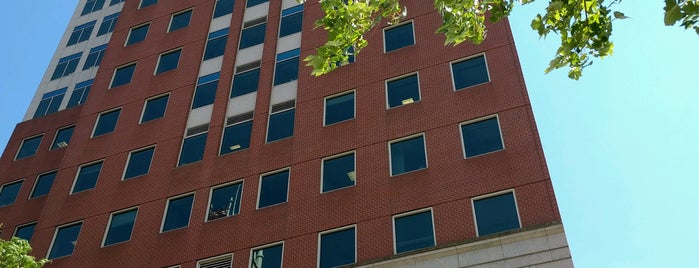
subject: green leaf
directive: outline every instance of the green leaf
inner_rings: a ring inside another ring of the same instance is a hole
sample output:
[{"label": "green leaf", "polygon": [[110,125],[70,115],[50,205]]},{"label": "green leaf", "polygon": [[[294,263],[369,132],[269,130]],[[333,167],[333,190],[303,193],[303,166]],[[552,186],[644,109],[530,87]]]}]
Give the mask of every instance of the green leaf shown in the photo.
[{"label": "green leaf", "polygon": [[679,6],[675,5],[675,6],[665,13],[664,22],[666,26],[671,26],[675,24],[676,22],[682,18],[682,15]]},{"label": "green leaf", "polygon": [[618,19],[626,19],[630,17],[625,16],[625,14],[621,12],[617,11],[613,11],[615,12],[613,13],[615,18]]}]

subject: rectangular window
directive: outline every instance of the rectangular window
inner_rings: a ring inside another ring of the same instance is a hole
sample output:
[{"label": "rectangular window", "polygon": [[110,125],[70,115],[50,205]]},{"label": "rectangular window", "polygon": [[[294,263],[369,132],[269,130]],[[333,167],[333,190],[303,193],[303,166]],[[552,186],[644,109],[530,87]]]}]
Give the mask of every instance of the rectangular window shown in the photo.
[{"label": "rectangular window", "polygon": [[490,79],[484,54],[479,56],[456,62],[451,63],[452,76],[455,90],[458,90],[477,85],[491,81]]},{"label": "rectangular window", "polygon": [[29,241],[31,241],[36,225],[36,222],[28,224],[27,224],[20,226],[17,227],[13,235],[15,237],[16,237]]},{"label": "rectangular window", "polygon": [[343,93],[325,98],[324,113],[324,125],[329,125],[349,120],[354,119],[355,115],[355,91],[350,91],[352,92]]},{"label": "rectangular window", "polygon": [[178,165],[179,166],[196,162],[202,160],[205,148],[207,138],[208,134],[208,129],[209,125],[205,124],[200,126],[191,128],[187,130],[186,138],[184,138],[179,158]]},{"label": "rectangular window", "polygon": [[70,142],[75,126],[68,126],[70,127],[63,128],[58,130],[55,137],[50,149],[51,150],[53,150],[66,147]]},{"label": "rectangular window", "polygon": [[49,248],[49,252],[47,258],[51,260],[62,257],[71,255],[77,243],[78,237],[80,233],[82,222],[78,222],[58,227],[55,232],[53,240]]},{"label": "rectangular window", "polygon": [[[225,254],[223,255],[209,258],[202,260],[197,261],[197,263],[196,268],[232,268],[232,266],[233,254]],[[179,264],[178,266],[172,267],[168,267],[171,268],[180,268]]]},{"label": "rectangular window", "polygon": [[356,263],[356,230],[355,226],[350,226],[324,232],[319,234],[319,239],[318,268],[330,268]]},{"label": "rectangular window", "polygon": [[198,78],[197,86],[193,98],[192,109],[194,109],[205,106],[210,105],[214,103],[220,75],[221,74],[218,72],[212,74],[206,75]]},{"label": "rectangular window", "polygon": [[136,68],[136,63],[132,63],[134,64],[131,64],[116,68],[110,85],[110,88],[112,88],[127,84],[129,84],[131,81]]},{"label": "rectangular window", "polygon": [[34,119],[42,117],[49,114],[57,112],[65,95],[67,88],[63,88],[50,92],[46,93],[42,96],[42,100],[40,102],[34,115]]},{"label": "rectangular window", "polygon": [[167,105],[169,99],[169,95],[164,95],[162,96],[156,97],[146,100],[141,118],[140,123],[144,123],[160,118],[164,117]]},{"label": "rectangular window", "polygon": [[229,28],[224,29],[220,30],[210,33],[209,33],[204,53],[204,57],[203,60],[206,60],[218,57],[224,55],[228,36]]},{"label": "rectangular window", "polygon": [[37,179],[30,195],[30,199],[48,195],[56,176],[57,171],[51,172],[39,175]]},{"label": "rectangular window", "polygon": [[100,36],[114,31],[120,12],[116,13],[105,17],[104,18],[98,30],[97,36]]},{"label": "rectangular window", "polygon": [[23,181],[24,180],[18,180],[20,181],[11,182],[0,186],[0,207],[6,206],[14,203],[15,202],[21,188]]},{"label": "rectangular window", "polygon": [[251,259],[250,268],[282,268],[283,252],[283,243],[277,243],[270,245],[266,245],[262,247],[253,249],[251,253]]},{"label": "rectangular window", "polygon": [[38,148],[42,140],[43,136],[44,135],[40,135],[36,136],[24,139],[22,142],[15,158],[15,160],[17,160],[29,157],[35,155],[38,150]]},{"label": "rectangular window", "polygon": [[115,130],[116,126],[120,113],[120,109],[114,110],[102,113],[98,117],[93,132],[92,137],[95,137],[113,132]]},{"label": "rectangular window", "polygon": [[162,226],[161,232],[165,232],[186,227],[188,226],[191,214],[192,207],[194,199],[194,193],[193,193],[182,196],[174,197],[168,199]]},{"label": "rectangular window", "polygon": [[424,138],[424,134],[418,135],[389,142],[389,151],[391,171],[391,176],[394,176],[413,171],[427,168],[427,158]]},{"label": "rectangular window", "polygon": [[387,108],[392,108],[416,102],[420,100],[420,94],[418,74],[416,73],[410,75],[386,81]]},{"label": "rectangular window", "polygon": [[214,11],[213,18],[216,18],[230,14],[233,12],[234,5],[235,1],[233,0],[216,0],[216,3]]},{"label": "rectangular window", "polygon": [[384,49],[386,53],[405,47],[415,44],[413,25],[411,20],[410,22],[384,29]]},{"label": "rectangular window", "polygon": [[96,24],[96,20],[95,20],[75,27],[68,41],[67,46],[69,46],[88,40]]},{"label": "rectangular window", "polygon": [[188,26],[190,22],[192,14],[192,9],[173,14],[170,23],[168,30],[168,32],[171,32]]},{"label": "rectangular window", "polygon": [[436,244],[435,239],[433,223],[432,210],[428,209],[415,212],[411,212],[399,215],[393,216],[394,231],[395,253],[397,254],[417,250],[434,246]]},{"label": "rectangular window", "polygon": [[105,0],[87,0],[87,1],[81,13],[81,16],[97,11],[102,9],[105,2]]},{"label": "rectangular window", "polygon": [[260,44],[262,44],[264,41],[266,26],[266,17],[264,17],[259,19],[253,20],[245,23],[242,31],[240,40],[239,49],[240,50]]},{"label": "rectangular window", "polygon": [[139,5],[139,9],[142,8],[152,5],[156,4],[159,1],[157,0],[141,0],[140,4]]},{"label": "rectangular window", "polygon": [[464,123],[460,125],[464,152],[464,156],[467,158],[501,150],[504,148],[497,116],[484,119],[477,119],[477,121],[472,121]]},{"label": "rectangular window", "polygon": [[260,60],[252,63],[236,67],[236,73],[233,79],[233,82],[230,99],[239,96],[258,91],[257,90],[259,85],[260,69]]},{"label": "rectangular window", "polygon": [[284,170],[276,172],[264,174],[260,176],[260,184],[258,198],[258,204],[257,208],[259,209],[287,202],[289,179],[290,170],[288,168]]},{"label": "rectangular window", "polygon": [[182,50],[178,49],[173,51],[167,52],[160,55],[157,66],[155,72],[156,75],[161,73],[175,69],[178,67],[179,60]]},{"label": "rectangular window", "polygon": [[243,183],[244,182],[240,181],[220,186],[212,187],[210,197],[207,216],[207,221],[223,218],[239,214],[242,197]]},{"label": "rectangular window", "polygon": [[52,75],[51,80],[55,80],[69,75],[75,72],[79,63],[80,59],[83,53],[81,52],[59,59],[57,66]]},{"label": "rectangular window", "polygon": [[118,4],[123,2],[126,0],[111,0],[110,5],[110,6]]},{"label": "rectangular window", "polygon": [[477,231],[477,236],[482,236],[501,232],[520,228],[521,224],[520,224],[517,206],[514,193],[511,190],[504,193],[498,193],[472,199]]},{"label": "rectangular window", "polygon": [[299,61],[300,49],[298,48],[292,50],[281,53],[277,55],[276,60],[274,80],[274,85],[280,85],[289,82],[294,81],[298,79],[299,67]]},{"label": "rectangular window", "polygon": [[224,129],[220,152],[221,155],[245,149],[249,147],[253,121],[253,111],[240,115],[229,117],[226,122],[227,125]]},{"label": "rectangular window", "polygon": [[98,67],[104,55],[104,53],[107,47],[107,44],[106,44],[91,49],[83,66],[82,70],[84,70],[88,69],[92,67]]},{"label": "rectangular window", "polygon": [[295,109],[295,100],[291,100],[283,103],[273,105],[271,110],[271,114],[269,118],[266,142],[270,142],[282,139],[293,136],[294,127]]},{"label": "rectangular window", "polygon": [[304,5],[300,3],[299,5],[289,8],[282,10],[280,24],[279,34],[279,38],[293,34],[299,32],[301,32],[302,28],[303,16],[303,11]]},{"label": "rectangular window", "polygon": [[90,91],[93,80],[91,79],[86,81],[78,83],[75,87],[70,97],[67,107],[68,108],[84,104]]},{"label": "rectangular window", "polygon": [[125,46],[126,46],[143,41],[146,37],[149,29],[149,23],[141,25],[137,26],[136,26],[130,29]]},{"label": "rectangular window", "polygon": [[246,8],[247,6],[247,8],[251,7],[264,3],[268,2],[270,0],[247,0]]},{"label": "rectangular window", "polygon": [[143,175],[148,174],[151,165],[152,159],[154,153],[155,147],[148,148],[132,152],[129,155],[125,169],[123,177],[124,180]]},{"label": "rectangular window", "polygon": [[93,163],[89,164],[79,167],[74,184],[71,190],[71,194],[73,194],[92,189],[95,187],[102,168],[103,161]]},{"label": "rectangular window", "polygon": [[322,174],[321,181],[323,193],[334,190],[352,186],[356,184],[355,161],[355,155],[354,151],[336,156],[333,156],[322,160]]},{"label": "rectangular window", "polygon": [[116,212],[111,214],[110,217],[109,223],[107,227],[102,245],[103,247],[123,242],[129,241],[131,237],[136,218],[137,216],[138,208],[134,208],[132,209],[128,209],[124,211]]}]

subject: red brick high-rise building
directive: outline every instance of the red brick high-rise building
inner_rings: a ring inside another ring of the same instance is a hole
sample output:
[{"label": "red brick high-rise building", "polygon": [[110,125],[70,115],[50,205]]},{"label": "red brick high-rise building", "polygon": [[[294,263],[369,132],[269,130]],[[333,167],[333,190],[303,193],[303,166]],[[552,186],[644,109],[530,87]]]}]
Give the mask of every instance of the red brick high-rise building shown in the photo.
[{"label": "red brick high-rise building", "polygon": [[442,19],[429,1],[402,1],[410,13],[399,25],[382,25],[366,37],[371,45],[331,74],[313,78],[302,60],[327,40],[326,33],[313,27],[314,21],[322,15],[318,1],[268,0],[81,0],[23,121],[18,124],[0,160],[0,222],[4,223],[0,238],[21,237],[31,241],[34,255],[53,259],[49,267],[330,267],[346,265],[353,267],[572,267],[572,262],[509,25],[505,22],[490,25],[488,39],[481,45],[444,46],[444,37],[434,33]]}]

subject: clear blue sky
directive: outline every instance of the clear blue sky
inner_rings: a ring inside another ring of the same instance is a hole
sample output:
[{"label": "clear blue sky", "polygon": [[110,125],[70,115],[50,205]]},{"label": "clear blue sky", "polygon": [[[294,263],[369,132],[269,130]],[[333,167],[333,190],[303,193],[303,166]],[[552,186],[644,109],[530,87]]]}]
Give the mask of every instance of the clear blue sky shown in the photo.
[{"label": "clear blue sky", "polygon": [[[543,72],[556,48],[556,35],[542,41],[529,27],[531,20],[549,1],[539,0],[534,4],[516,8],[511,21],[523,70],[576,267],[695,267],[699,236],[696,225],[699,220],[699,196],[694,188],[699,186],[699,54],[699,37],[693,32],[674,27],[664,27],[662,21],[662,1],[624,1],[620,8],[632,19],[616,22],[613,37],[616,52],[612,57],[596,62],[585,71],[580,81],[568,80],[565,71],[557,71],[545,76]],[[72,13],[78,0],[42,1],[40,6],[33,1],[9,1],[6,14],[0,17],[0,34],[5,40],[0,45],[0,148],[4,148],[14,126],[21,120]]]}]

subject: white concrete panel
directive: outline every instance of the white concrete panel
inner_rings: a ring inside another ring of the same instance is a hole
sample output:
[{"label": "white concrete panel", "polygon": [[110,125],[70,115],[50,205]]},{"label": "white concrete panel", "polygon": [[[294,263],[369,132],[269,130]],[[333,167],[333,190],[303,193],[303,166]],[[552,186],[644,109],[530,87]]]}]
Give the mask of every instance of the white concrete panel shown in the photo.
[{"label": "white concrete panel", "polygon": [[302,38],[301,32],[299,32],[294,34],[283,37],[279,39],[278,38],[277,46],[276,50],[277,54],[288,51],[294,49],[299,48],[301,44],[301,36]]},{"label": "white concrete panel", "polygon": [[294,0],[283,0],[282,3],[282,10],[298,5],[299,5],[298,1]]},{"label": "white concrete panel", "polygon": [[560,260],[543,264],[540,264],[535,267],[537,268],[573,268],[574,266],[571,259],[562,259],[564,260]]},{"label": "white concrete panel", "polygon": [[261,4],[248,8],[246,8],[244,15],[243,22],[245,22],[262,17],[266,16],[268,14],[269,6],[269,2],[264,2],[266,3]]},{"label": "white concrete panel", "polygon": [[503,259],[504,255],[501,247],[490,247],[478,250],[472,251],[464,252],[458,255],[459,262],[460,266],[470,266],[485,263],[491,262]]},{"label": "white concrete panel", "polygon": [[248,112],[253,111],[255,107],[256,99],[257,92],[252,92],[247,94],[243,95],[230,99],[228,105],[226,114],[226,118]]},{"label": "white concrete panel", "polygon": [[264,44],[259,44],[254,46],[243,49],[238,51],[236,58],[236,61],[235,66],[239,66],[242,65],[256,61],[261,60],[263,51]]},{"label": "white concrete panel", "polygon": [[211,116],[213,108],[213,104],[209,104],[211,105],[204,106],[190,111],[186,126],[187,129],[209,123],[211,119]]},{"label": "white concrete panel", "polygon": [[229,27],[232,18],[232,14],[229,14],[213,19],[210,24],[209,33],[213,32]]},{"label": "white concrete panel", "polygon": [[275,86],[272,89],[271,99],[270,106],[287,101],[295,99],[297,95],[297,80],[290,82],[281,85]]},{"label": "white concrete panel", "polygon": [[202,62],[201,66],[200,64],[199,77],[217,72],[219,72],[221,69],[223,59],[223,55],[218,57],[214,58]]},{"label": "white concrete panel", "polygon": [[551,253],[548,250],[543,252],[536,253],[534,254],[530,254],[514,258],[509,259],[505,260],[507,267],[527,267],[552,261]]},{"label": "white concrete panel", "polygon": [[545,251],[549,249],[548,244],[548,240],[546,236],[536,238],[508,244],[504,244],[502,247],[505,258],[515,257],[538,252]]}]

